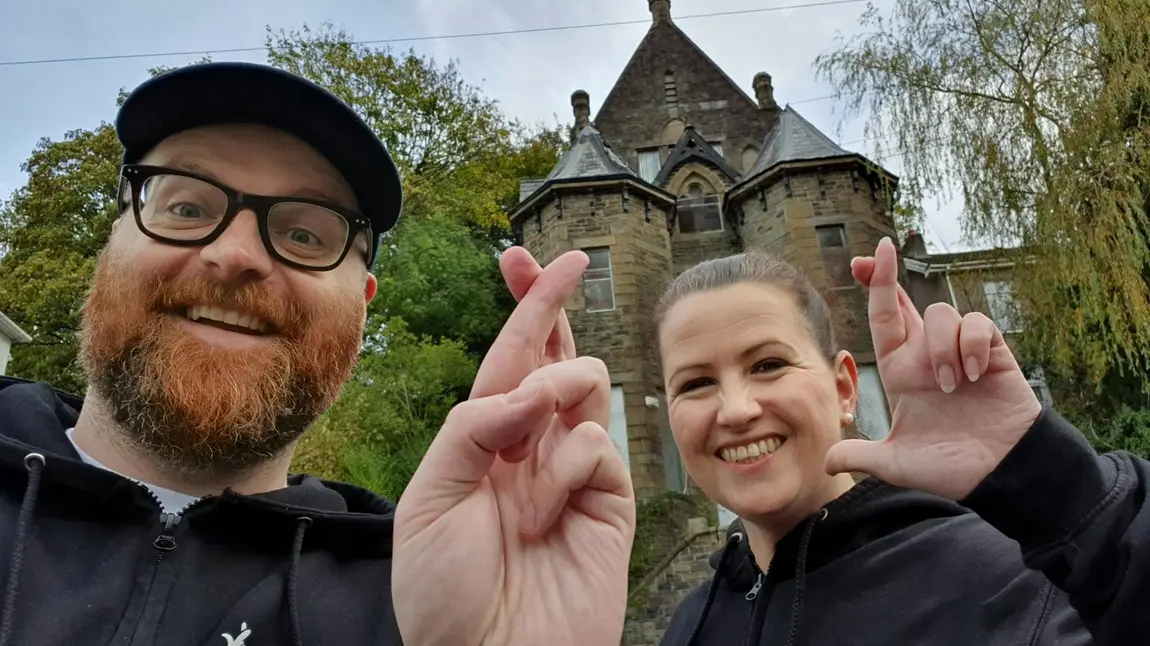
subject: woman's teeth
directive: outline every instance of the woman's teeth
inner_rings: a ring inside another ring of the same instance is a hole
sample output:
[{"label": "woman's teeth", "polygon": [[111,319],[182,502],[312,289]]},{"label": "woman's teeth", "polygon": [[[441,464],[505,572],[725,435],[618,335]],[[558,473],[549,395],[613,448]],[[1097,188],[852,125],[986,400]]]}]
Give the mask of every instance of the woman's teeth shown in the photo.
[{"label": "woman's teeth", "polygon": [[720,457],[726,462],[736,463],[741,462],[752,462],[764,455],[773,453],[783,444],[785,440],[775,437],[771,437],[742,446],[725,448],[720,451]]}]

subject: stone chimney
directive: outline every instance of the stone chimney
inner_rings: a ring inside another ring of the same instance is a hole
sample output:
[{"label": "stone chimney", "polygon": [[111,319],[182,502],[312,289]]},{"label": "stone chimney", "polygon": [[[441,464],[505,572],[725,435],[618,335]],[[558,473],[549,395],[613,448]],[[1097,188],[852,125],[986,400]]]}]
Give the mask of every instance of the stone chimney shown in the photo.
[{"label": "stone chimney", "polygon": [[907,234],[903,247],[902,252],[904,256],[909,258],[924,259],[929,256],[923,236],[916,229],[910,229]]},{"label": "stone chimney", "polygon": [[772,77],[767,72],[760,72],[754,77],[753,86],[760,109],[776,109],[778,106],[774,97]]},{"label": "stone chimney", "polygon": [[661,22],[667,22],[671,21],[671,0],[649,0],[649,5],[652,15],[653,23],[657,24]]},{"label": "stone chimney", "polygon": [[583,90],[577,90],[572,95],[571,99],[575,120],[575,125],[576,135],[585,128],[590,125],[590,103],[589,94]]}]

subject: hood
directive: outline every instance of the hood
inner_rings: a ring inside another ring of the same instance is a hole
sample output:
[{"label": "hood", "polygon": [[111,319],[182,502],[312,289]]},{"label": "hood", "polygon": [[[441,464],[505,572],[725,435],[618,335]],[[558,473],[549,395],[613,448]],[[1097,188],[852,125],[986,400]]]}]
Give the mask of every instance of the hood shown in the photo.
[{"label": "hood", "polygon": [[[83,401],[80,397],[57,390],[46,384],[0,376],[0,469],[26,469],[25,456],[37,452],[45,457],[42,479],[71,487],[80,496],[107,496],[109,492],[131,490],[140,496],[130,496],[146,510],[156,513],[155,506],[143,489],[127,479],[82,462],[65,432],[76,424]],[[308,532],[309,540],[342,537],[338,548],[365,548],[374,551],[385,545],[389,552],[394,505],[371,491],[347,484],[331,482],[304,475],[291,475],[285,489],[249,496],[227,491],[211,500],[220,506],[242,509],[245,514],[254,513],[265,517],[281,517],[293,523],[303,514],[313,521]],[[242,514],[227,514],[239,518]]]},{"label": "hood", "polygon": [[[797,644],[799,619],[802,609],[807,574],[874,541],[925,520],[965,515],[970,512],[954,502],[931,495],[897,487],[869,476],[798,525],[776,544],[774,557],[769,565],[770,580],[777,582],[795,580],[791,625],[786,646]],[[748,600],[755,599],[765,575],[751,552],[742,519],[731,522],[727,530],[725,546],[710,555],[709,562],[716,573],[711,582],[704,605],[687,644],[692,646],[701,630],[720,586],[739,592],[746,592]],[[751,623],[761,620],[756,610]]]},{"label": "hood", "polygon": [[153,544],[158,550],[175,549],[173,531],[183,518],[193,519],[203,532],[214,532],[218,539],[236,544],[238,549],[268,550],[264,539],[271,533],[291,539],[290,553],[282,554],[288,570],[285,580],[286,618],[294,646],[302,645],[299,618],[300,561],[306,536],[310,549],[320,549],[351,559],[388,559],[391,554],[394,505],[365,489],[300,475],[291,476],[285,489],[249,496],[229,491],[201,500],[178,513],[164,513],[146,488],[126,478],[83,462],[65,432],[77,422],[83,399],[42,384],[0,376],[0,482],[23,482],[24,491],[14,527],[0,529],[13,535],[8,568],[9,577],[0,616],[0,645],[6,642],[12,624],[28,536],[35,532],[37,500],[54,496],[54,502],[73,508],[79,518],[99,507],[102,517],[154,514],[162,531]]},{"label": "hood", "polygon": [[[893,486],[873,477],[868,477],[791,531],[777,544],[770,568],[772,577],[787,581],[795,577],[801,551],[805,551],[803,569],[810,572],[871,542],[924,520],[962,515],[970,512],[954,502],[928,494]],[[725,546],[710,555],[709,563],[726,585],[736,590],[747,590],[752,587],[760,569],[750,550],[742,520],[737,518],[727,529]],[[810,536],[804,540],[806,529],[810,527]]]}]

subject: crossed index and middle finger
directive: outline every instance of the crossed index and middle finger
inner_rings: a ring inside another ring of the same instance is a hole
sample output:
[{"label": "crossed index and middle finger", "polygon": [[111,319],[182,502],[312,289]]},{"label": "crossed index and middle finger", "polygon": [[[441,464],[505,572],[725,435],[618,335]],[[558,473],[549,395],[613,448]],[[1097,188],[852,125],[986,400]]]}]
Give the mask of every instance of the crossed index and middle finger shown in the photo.
[{"label": "crossed index and middle finger", "polygon": [[481,364],[471,392],[472,399],[507,393],[517,388],[522,381],[542,364],[556,322],[563,314],[563,306],[573,292],[589,263],[589,257],[579,250],[560,255],[542,271],[530,286],[509,318]]}]

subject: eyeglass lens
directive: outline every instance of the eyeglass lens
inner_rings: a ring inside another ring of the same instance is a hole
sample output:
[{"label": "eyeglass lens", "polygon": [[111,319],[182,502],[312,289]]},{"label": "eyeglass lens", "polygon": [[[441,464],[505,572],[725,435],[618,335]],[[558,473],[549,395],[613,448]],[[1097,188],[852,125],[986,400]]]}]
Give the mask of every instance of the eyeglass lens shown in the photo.
[{"label": "eyeglass lens", "polygon": [[[148,178],[141,187],[139,208],[143,226],[154,234],[170,239],[191,241],[205,238],[213,232],[227,212],[228,196],[219,188],[201,180],[185,176],[161,174]],[[348,221],[338,213],[314,204],[287,201],[275,204],[268,213],[268,233],[275,250],[287,259],[308,266],[325,266],[338,260],[344,250],[349,232]]]}]

